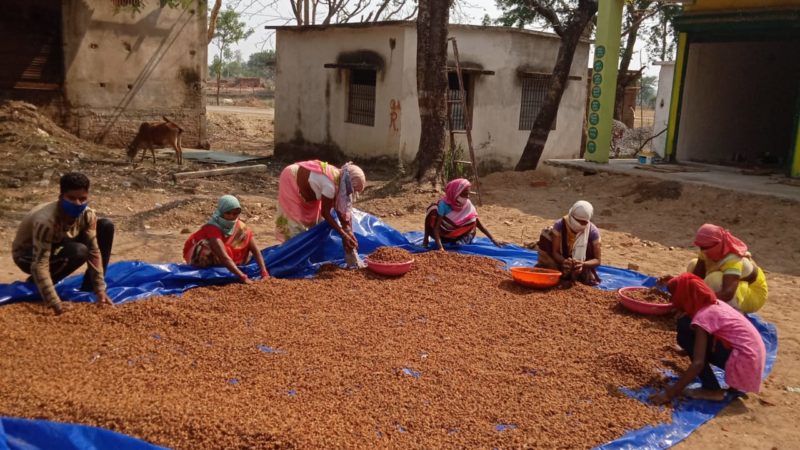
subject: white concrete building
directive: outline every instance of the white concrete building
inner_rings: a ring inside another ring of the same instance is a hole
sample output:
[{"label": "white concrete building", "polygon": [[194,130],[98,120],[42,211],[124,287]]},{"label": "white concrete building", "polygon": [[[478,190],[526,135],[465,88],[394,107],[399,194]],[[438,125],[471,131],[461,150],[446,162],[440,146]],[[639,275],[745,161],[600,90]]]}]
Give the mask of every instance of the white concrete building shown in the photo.
[{"label": "white concrete building", "polygon": [[[362,158],[391,157],[407,163],[414,159],[419,141],[420,124],[416,84],[416,30],[414,22],[386,22],[382,23],[295,27],[277,27],[276,43],[277,59],[275,109],[275,133],[276,155],[290,160],[313,156],[306,149],[340,150],[349,157]],[[557,35],[513,28],[451,25],[448,32],[457,39],[461,63],[464,68],[467,102],[471,110],[474,143],[479,166],[486,171],[513,167],[519,158],[544,97],[556,58],[560,41]],[[589,43],[583,40],[577,49],[554,129],[550,135],[542,159],[579,157],[587,96],[587,66]],[[463,127],[463,112],[457,109],[452,112],[456,130]],[[450,72],[451,95],[457,95],[458,83],[454,72]],[[449,66],[455,64],[450,47]]]},{"label": "white concrete building", "polygon": [[657,135],[653,140],[652,148],[661,158],[665,158],[666,154],[666,130],[668,129],[670,105],[675,65],[674,61],[656,62],[655,64],[660,66],[657,90],[656,102],[654,116],[653,134]]}]

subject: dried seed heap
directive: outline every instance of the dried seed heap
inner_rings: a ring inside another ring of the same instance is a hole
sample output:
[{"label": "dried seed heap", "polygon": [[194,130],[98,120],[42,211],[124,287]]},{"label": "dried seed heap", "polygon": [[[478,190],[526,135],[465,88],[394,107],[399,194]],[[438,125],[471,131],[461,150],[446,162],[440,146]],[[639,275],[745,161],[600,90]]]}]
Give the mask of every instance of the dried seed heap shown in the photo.
[{"label": "dried seed heap", "polygon": [[377,262],[390,263],[404,263],[414,259],[411,253],[403,249],[394,247],[380,247],[368,256],[369,260]]},{"label": "dried seed heap", "polygon": [[633,289],[626,292],[626,295],[636,300],[649,303],[662,304],[667,304],[672,303],[671,297],[666,293],[658,289]]},{"label": "dried seed heap", "polygon": [[645,425],[668,421],[671,411],[649,407],[620,393],[620,385],[632,389],[660,382],[659,368],[678,361],[667,354],[675,339],[671,320],[630,315],[617,305],[615,294],[583,287],[542,292],[521,288],[491,259],[437,252],[416,255],[417,269],[398,279],[376,278],[367,272],[337,270],[313,280],[270,279],[256,284],[192,289],[180,297],[153,298],[107,308],[78,303],[68,314],[56,318],[37,304],[17,304],[0,307],[0,380],[0,414],[89,424],[119,431],[165,446],[190,449],[213,448],[589,448]]}]

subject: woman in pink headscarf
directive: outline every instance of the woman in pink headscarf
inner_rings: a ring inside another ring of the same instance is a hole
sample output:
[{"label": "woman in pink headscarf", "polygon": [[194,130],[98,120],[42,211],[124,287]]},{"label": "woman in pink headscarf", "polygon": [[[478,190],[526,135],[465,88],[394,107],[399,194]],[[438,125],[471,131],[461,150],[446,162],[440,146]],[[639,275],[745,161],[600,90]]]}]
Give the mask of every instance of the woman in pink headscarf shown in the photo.
[{"label": "woman in pink headscarf", "polygon": [[[712,369],[711,365],[724,369],[726,383],[732,391],[759,393],[762,384],[764,368],[766,363],[766,349],[762,338],[749,320],[726,303],[718,301],[713,290],[694,274],[685,273],[673,278],[668,276],[659,279],[659,284],[665,284],[671,293],[673,306],[684,315],[677,321],[677,343],[688,355],[692,362],[686,371],[681,374],[677,382],[651,397],[651,401],[657,404],[666,403],[683,394],[699,399],[719,401],[724,399],[726,391],[722,389]],[[683,391],[698,375],[701,381],[701,388]]]},{"label": "woman in pink headscarf", "polygon": [[698,257],[690,262],[687,271],[704,279],[707,285],[714,290],[718,298],[744,313],[751,313],[757,311],[765,304],[768,294],[766,278],[762,269],[754,262],[746,244],[734,236],[727,230],[719,226],[711,224],[705,224],[697,230],[694,243],[700,250]]},{"label": "woman in pink headscarf", "polygon": [[449,182],[445,189],[445,195],[437,202],[428,207],[425,220],[425,229],[423,246],[428,246],[430,236],[433,236],[438,249],[443,250],[443,243],[470,244],[476,235],[476,229],[480,229],[495,245],[499,246],[503,244],[494,239],[490,233],[480,222],[476,209],[469,198],[471,185],[469,181],[463,178],[458,178]]}]

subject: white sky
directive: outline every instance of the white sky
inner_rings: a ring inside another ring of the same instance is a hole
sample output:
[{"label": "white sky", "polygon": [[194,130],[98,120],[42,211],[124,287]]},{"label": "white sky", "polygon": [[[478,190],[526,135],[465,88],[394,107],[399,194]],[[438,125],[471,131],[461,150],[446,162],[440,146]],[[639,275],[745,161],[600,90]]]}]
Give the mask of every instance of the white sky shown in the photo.
[{"label": "white sky", "polygon": [[[267,25],[290,25],[295,23],[289,19],[292,15],[289,0],[223,0],[223,8],[231,7],[242,14],[243,18],[255,32],[248,39],[239,43],[238,48],[244,60],[248,59],[249,55],[256,52],[274,48],[274,31],[263,29]],[[455,14],[451,14],[451,21],[461,23],[480,24],[485,14],[496,20],[500,15],[500,10],[496,7],[495,0],[457,0],[457,9]],[[643,40],[639,39],[635,48],[636,52],[631,63],[631,70],[636,70],[640,68],[640,61],[647,65],[648,60]],[[658,75],[659,66],[650,66],[645,69],[645,75]],[[209,53],[209,59],[215,53],[212,49]],[[591,57],[588,64],[592,63]]]}]

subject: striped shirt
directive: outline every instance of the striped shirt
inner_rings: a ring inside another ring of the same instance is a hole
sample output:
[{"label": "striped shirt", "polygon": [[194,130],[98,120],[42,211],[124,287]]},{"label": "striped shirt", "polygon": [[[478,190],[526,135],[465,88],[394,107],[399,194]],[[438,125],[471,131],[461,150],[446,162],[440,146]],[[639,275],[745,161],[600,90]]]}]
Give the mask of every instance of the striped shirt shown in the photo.
[{"label": "striped shirt", "polygon": [[12,247],[12,255],[15,260],[33,256],[31,267],[31,274],[43,301],[48,305],[53,305],[60,302],[50,275],[50,259],[55,246],[66,239],[75,239],[81,236],[81,242],[87,246],[89,253],[87,262],[94,270],[94,286],[96,292],[105,292],[106,286],[105,282],[101,255],[96,237],[96,214],[91,208],[87,208],[80,217],[70,224],[64,223],[59,214],[58,201],[37,206],[26,215],[18,228]]}]

